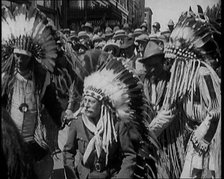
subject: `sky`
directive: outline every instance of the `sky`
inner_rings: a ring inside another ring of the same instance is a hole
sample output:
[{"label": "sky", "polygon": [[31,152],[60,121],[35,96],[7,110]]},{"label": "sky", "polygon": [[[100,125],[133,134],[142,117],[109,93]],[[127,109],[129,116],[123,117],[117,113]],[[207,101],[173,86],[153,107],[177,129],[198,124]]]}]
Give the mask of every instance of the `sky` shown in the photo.
[{"label": "sky", "polygon": [[169,20],[171,19],[174,21],[175,25],[177,21],[182,12],[185,11],[189,10],[190,5],[192,9],[195,12],[197,12],[197,5],[201,5],[202,9],[205,10],[206,10],[207,6],[213,7],[212,6],[222,0],[145,0],[145,7],[150,7],[153,13],[152,18],[152,23],[157,21],[158,22],[160,23],[161,27],[160,31],[161,30],[162,31],[167,29],[167,25]]}]

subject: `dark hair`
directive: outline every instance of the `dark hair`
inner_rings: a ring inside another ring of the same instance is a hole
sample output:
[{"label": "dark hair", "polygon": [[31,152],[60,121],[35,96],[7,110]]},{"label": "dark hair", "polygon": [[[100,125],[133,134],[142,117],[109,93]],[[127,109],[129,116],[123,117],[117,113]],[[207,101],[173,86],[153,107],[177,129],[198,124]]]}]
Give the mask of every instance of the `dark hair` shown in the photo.
[{"label": "dark hair", "polygon": [[32,166],[32,161],[29,155],[27,147],[14,122],[8,113],[4,108],[2,108],[1,119],[1,139],[2,143],[1,147],[3,154],[3,165],[7,169],[3,171],[7,173],[7,178],[14,179],[24,179],[35,178]]}]

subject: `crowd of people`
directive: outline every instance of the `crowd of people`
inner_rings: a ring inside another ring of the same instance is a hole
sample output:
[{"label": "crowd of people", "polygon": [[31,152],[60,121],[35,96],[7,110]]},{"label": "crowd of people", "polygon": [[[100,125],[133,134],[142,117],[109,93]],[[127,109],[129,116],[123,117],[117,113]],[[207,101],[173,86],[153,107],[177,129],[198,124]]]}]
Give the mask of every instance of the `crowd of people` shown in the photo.
[{"label": "crowd of people", "polygon": [[[151,40],[155,41],[163,47],[164,42],[167,42],[170,35],[174,27],[174,24],[172,20],[170,20],[167,27],[169,27],[167,31],[160,32],[160,23],[156,21],[153,25],[152,33],[149,33],[147,22],[143,22],[139,28],[132,29],[127,22],[122,26],[114,26],[113,29],[108,26],[104,29],[99,26],[93,27],[91,23],[87,22],[83,25],[80,32],[76,32],[72,30],[68,29],[62,29],[59,31],[63,34],[67,41],[71,43],[73,48],[78,55],[82,58],[86,51],[92,49],[98,49],[112,54],[116,57],[124,57],[126,62],[131,68],[135,69],[137,73],[143,73],[144,69],[143,65],[137,62],[143,56],[143,52],[148,41]],[[58,43],[63,43],[62,41]]]},{"label": "crowd of people", "polygon": [[143,22],[140,27],[132,30],[126,22],[122,27],[116,26],[112,28],[108,26],[104,29],[100,27],[94,27],[87,21],[80,32],[75,32],[69,29],[56,30],[51,21],[38,9],[21,5],[13,11],[4,6],[2,10],[2,93],[1,98],[3,102],[2,108],[3,112],[1,117],[2,125],[3,157],[8,178],[31,178],[46,179],[50,178],[53,168],[52,152],[47,137],[51,129],[46,127],[47,121],[52,120],[57,127],[58,136],[58,142],[57,146],[63,154],[63,162],[66,179],[121,178],[221,178],[221,172],[221,67],[220,62],[221,47],[219,39],[221,35],[219,17],[215,19],[209,19],[209,14],[203,13],[200,6],[197,14],[190,9],[182,14],[176,24],[171,20],[167,23],[167,30],[160,32],[160,22],[154,22],[152,26],[152,33],[149,33],[147,22]]}]

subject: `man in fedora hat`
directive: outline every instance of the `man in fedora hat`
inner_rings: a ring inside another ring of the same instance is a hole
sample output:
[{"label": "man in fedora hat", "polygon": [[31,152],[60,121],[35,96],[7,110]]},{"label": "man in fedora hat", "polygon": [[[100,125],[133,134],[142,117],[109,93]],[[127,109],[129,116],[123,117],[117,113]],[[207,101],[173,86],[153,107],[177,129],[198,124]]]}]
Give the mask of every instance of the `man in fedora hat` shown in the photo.
[{"label": "man in fedora hat", "polygon": [[123,26],[123,31],[124,29],[127,35],[130,33],[130,28],[128,23],[125,23]]},{"label": "man in fedora hat", "polygon": [[113,37],[113,38],[116,44],[117,42],[119,45],[123,44],[125,39],[129,37],[128,36],[124,30],[122,29],[120,29],[116,31]]},{"label": "man in fedora hat", "polygon": [[144,51],[147,44],[149,40],[149,36],[145,34],[142,34],[137,37],[135,39],[136,44],[138,48],[138,53],[139,53],[141,57],[143,57]]},{"label": "man in fedora hat", "polygon": [[147,45],[146,46],[143,57],[139,62],[143,63],[146,69],[146,74],[144,80],[144,92],[146,96],[146,97],[152,106],[155,111],[161,110],[160,109],[162,105],[164,96],[166,89],[167,83],[169,79],[169,75],[170,76],[168,71],[164,70],[163,65],[165,61],[163,50],[160,48],[158,44],[153,41],[149,41]]},{"label": "man in fedora hat", "polygon": [[108,41],[105,45],[102,50],[111,54],[116,57],[118,57],[120,53],[120,48],[118,44],[113,42]]},{"label": "man in fedora hat", "polygon": [[90,36],[88,35],[86,31],[81,31],[78,33],[78,37],[80,44],[82,44],[88,48],[89,49],[90,49],[92,45],[91,42]]},{"label": "man in fedora hat", "polygon": [[133,70],[135,67],[136,56],[134,52],[135,48],[134,39],[129,37],[125,39],[123,44],[120,45],[120,57],[124,57],[122,59],[123,62],[127,67],[128,68]]},{"label": "man in fedora hat", "polygon": [[105,40],[106,42],[111,41],[112,41],[112,38],[114,34],[113,30],[108,26],[107,28],[106,26],[104,37],[105,35]]},{"label": "man in fedora hat", "polygon": [[168,27],[170,32],[172,32],[174,28],[174,23],[172,19],[170,19],[168,23]]},{"label": "man in fedora hat", "polygon": [[137,28],[134,30],[133,37],[135,37],[136,38],[142,34],[143,34],[143,30],[141,28]]},{"label": "man in fedora hat", "polygon": [[152,28],[153,26],[153,33],[151,34],[160,35],[160,23],[158,22],[154,22]]},{"label": "man in fedora hat", "polygon": [[87,21],[83,27],[84,31],[86,31],[86,32],[89,36],[91,40],[93,36],[93,28],[91,23],[88,22]]},{"label": "man in fedora hat", "polygon": [[92,39],[93,48],[102,49],[102,48],[105,44],[106,43],[103,37],[98,35],[99,34],[95,34]]},{"label": "man in fedora hat", "polygon": [[141,28],[143,33],[148,34],[147,29],[148,31],[147,24],[146,22],[143,22],[140,27]]},{"label": "man in fedora hat", "polygon": [[135,42],[137,47],[136,50],[137,48],[137,58],[135,64],[135,71],[140,77],[141,79],[145,74],[145,68],[143,64],[139,62],[143,57],[146,46],[149,40],[149,36],[145,34],[143,34],[135,38]]}]

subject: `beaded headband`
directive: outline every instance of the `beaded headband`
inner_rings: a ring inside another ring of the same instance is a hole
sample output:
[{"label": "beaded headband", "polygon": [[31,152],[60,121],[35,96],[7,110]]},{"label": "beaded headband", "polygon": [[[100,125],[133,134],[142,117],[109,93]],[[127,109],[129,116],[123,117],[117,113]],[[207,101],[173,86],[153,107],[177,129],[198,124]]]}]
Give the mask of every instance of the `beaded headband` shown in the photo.
[{"label": "beaded headband", "polygon": [[93,97],[98,100],[100,101],[104,98],[105,94],[103,93],[101,89],[98,89],[91,86],[90,86],[86,89],[84,89],[83,97],[84,96],[89,96]]}]

